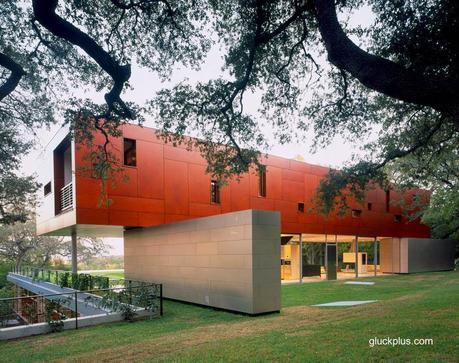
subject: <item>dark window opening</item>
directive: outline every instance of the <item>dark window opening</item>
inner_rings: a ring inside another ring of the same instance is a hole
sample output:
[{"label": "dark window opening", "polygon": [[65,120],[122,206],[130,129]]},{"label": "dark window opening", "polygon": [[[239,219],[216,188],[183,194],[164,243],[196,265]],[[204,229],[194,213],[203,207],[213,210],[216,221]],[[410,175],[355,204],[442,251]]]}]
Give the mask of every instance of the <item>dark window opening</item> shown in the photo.
[{"label": "dark window opening", "polygon": [[51,182],[47,183],[44,187],[44,196],[46,196],[51,193]]},{"label": "dark window opening", "polygon": [[211,183],[211,203],[219,204],[220,202],[220,188],[218,182],[214,180],[212,180]]},{"label": "dark window opening", "polygon": [[73,204],[73,195],[70,191],[73,189],[72,184],[73,171],[72,164],[72,148],[70,136],[66,136],[61,142],[53,151],[53,163],[54,165],[53,178],[51,182],[51,191],[54,196],[54,212],[56,216],[64,211],[70,210]]},{"label": "dark window opening", "polygon": [[402,222],[402,216],[400,215],[394,215],[394,218],[395,222]]},{"label": "dark window opening", "polygon": [[372,203],[368,203],[367,206],[368,211],[371,211],[372,209]]},{"label": "dark window opening", "polygon": [[131,166],[135,167],[136,165],[136,140],[130,139],[124,139],[124,165],[127,166]]},{"label": "dark window opening", "polygon": [[299,204],[298,202],[298,211],[302,213],[304,213],[305,207],[304,203],[300,202]]},{"label": "dark window opening", "polygon": [[355,218],[360,218],[362,213],[362,211],[357,209],[353,209],[352,212],[352,217]]},{"label": "dark window opening", "polygon": [[386,193],[386,212],[388,213],[390,210],[390,190],[387,190]]},{"label": "dark window opening", "polygon": [[266,171],[264,170],[260,170],[259,173],[259,196],[262,197],[266,197],[267,193],[266,192]]}]

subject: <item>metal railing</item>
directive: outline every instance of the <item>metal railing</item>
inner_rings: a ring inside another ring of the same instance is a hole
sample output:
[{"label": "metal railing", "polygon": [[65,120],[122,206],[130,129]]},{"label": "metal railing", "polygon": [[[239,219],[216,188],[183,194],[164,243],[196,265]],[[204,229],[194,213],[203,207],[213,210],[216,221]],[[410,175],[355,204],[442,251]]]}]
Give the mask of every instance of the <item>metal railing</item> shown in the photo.
[{"label": "metal railing", "polygon": [[[85,315],[81,313],[89,307],[102,310],[107,313],[120,313],[125,320],[133,320],[141,311],[151,318],[163,315],[162,284],[153,284],[141,282],[136,282],[124,287],[91,290],[86,292],[78,291],[63,293],[20,296],[0,299],[0,327],[9,327],[21,325],[28,325],[46,322],[50,325],[52,331],[61,330],[64,325],[64,321],[71,318],[75,318],[74,328],[78,330],[78,319]],[[23,290],[16,288],[17,293]]]},{"label": "metal railing", "polygon": [[71,181],[70,183],[63,187],[60,192],[60,203],[61,211],[64,211],[73,207],[73,184]]},{"label": "metal railing", "polygon": [[24,276],[32,278],[34,280],[48,282],[58,285],[63,288],[70,288],[82,291],[87,291],[97,289],[104,289],[112,287],[111,286],[109,277],[101,276],[96,276],[84,273],[73,274],[72,272],[63,270],[56,270],[26,266],[22,266],[19,268],[14,268],[11,272]]}]

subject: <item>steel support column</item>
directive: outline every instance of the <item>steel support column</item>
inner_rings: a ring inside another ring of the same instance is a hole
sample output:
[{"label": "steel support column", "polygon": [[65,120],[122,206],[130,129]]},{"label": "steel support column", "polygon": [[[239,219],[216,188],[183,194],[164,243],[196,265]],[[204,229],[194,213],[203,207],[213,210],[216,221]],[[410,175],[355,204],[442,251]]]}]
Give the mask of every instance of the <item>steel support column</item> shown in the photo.
[{"label": "steel support column", "polygon": [[73,230],[71,234],[71,253],[72,269],[72,273],[75,274],[78,272],[77,263],[77,235],[76,230]]},{"label": "steel support column", "polygon": [[328,237],[326,233],[325,236],[325,243],[324,260],[324,265],[325,271],[327,274],[328,268],[328,250],[327,252]]},{"label": "steel support column", "polygon": [[300,276],[299,280],[301,284],[303,281],[303,246],[302,237],[302,233],[300,233],[299,240],[300,245],[299,250],[300,248],[299,254],[300,272]]},{"label": "steel support column", "polygon": [[358,256],[359,251],[358,236],[356,236],[355,239],[355,277],[358,278],[358,273],[359,263],[358,259],[359,255]]},{"label": "steel support column", "polygon": [[377,267],[378,261],[377,250],[377,246],[378,242],[377,241],[377,237],[375,237],[374,240],[374,276],[377,276]]}]

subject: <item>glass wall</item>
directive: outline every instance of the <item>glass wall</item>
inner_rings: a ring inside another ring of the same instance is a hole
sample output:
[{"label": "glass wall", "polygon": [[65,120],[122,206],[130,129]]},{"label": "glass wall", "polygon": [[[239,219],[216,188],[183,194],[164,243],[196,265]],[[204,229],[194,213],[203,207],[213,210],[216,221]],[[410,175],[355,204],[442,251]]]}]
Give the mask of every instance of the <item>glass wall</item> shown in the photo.
[{"label": "glass wall", "polygon": [[[343,236],[312,234],[282,234],[281,239],[281,279],[284,281],[313,281],[325,279],[333,280],[355,278],[356,274],[356,262],[355,264],[356,250],[355,236]],[[358,237],[358,260],[357,269],[358,276],[371,276],[375,274],[375,270],[374,259],[376,246],[376,255],[378,259],[376,267],[377,274],[379,270],[379,243],[375,244],[374,237]],[[332,269],[327,272],[327,268]]]},{"label": "glass wall", "polygon": [[299,281],[300,279],[301,262],[300,259],[300,244],[299,235],[294,235],[283,234],[281,237],[281,281]]}]

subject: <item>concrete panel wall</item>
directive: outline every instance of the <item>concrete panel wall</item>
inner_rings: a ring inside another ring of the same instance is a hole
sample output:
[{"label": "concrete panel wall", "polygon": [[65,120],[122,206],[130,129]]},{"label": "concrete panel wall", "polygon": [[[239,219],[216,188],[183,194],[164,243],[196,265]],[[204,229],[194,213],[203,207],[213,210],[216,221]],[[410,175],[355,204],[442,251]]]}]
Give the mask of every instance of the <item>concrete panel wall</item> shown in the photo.
[{"label": "concrete panel wall", "polygon": [[380,247],[380,268],[381,272],[386,273],[400,273],[400,238],[386,238],[381,240]]},{"label": "concrete panel wall", "polygon": [[387,238],[381,240],[380,257],[381,271],[387,273],[410,273],[421,272],[450,270],[454,268],[455,241],[423,238]]},{"label": "concrete panel wall", "polygon": [[251,314],[256,314],[280,310],[280,214],[276,212],[252,210],[242,211],[145,228],[126,231],[124,235],[125,261],[125,278],[163,283],[164,287],[163,292],[165,297]]},{"label": "concrete panel wall", "polygon": [[440,271],[450,270],[454,269],[455,241],[450,240],[428,239],[412,238],[402,239],[406,241],[409,250],[408,257],[408,272],[412,273],[417,272]]}]

